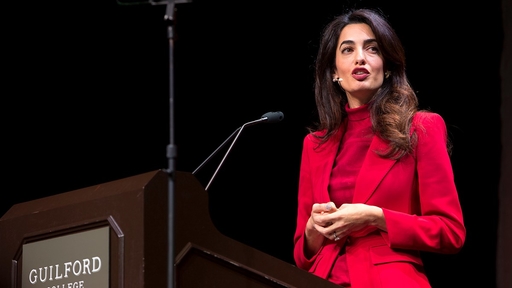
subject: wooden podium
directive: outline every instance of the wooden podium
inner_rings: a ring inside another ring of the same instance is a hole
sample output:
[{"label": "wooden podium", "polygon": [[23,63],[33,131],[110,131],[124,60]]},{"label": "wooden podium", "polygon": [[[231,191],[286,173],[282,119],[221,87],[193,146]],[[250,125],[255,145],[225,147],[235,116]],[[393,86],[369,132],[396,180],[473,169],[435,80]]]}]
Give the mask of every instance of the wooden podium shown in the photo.
[{"label": "wooden podium", "polygon": [[[166,288],[168,275],[167,262],[168,176],[164,171],[156,170],[131,177],[14,205],[0,219],[0,288],[22,288],[27,279],[22,279],[23,255],[25,245],[60,238],[67,235],[76,235],[102,227],[108,227],[108,266],[108,287]],[[207,193],[197,179],[190,173],[177,171],[175,176],[174,199],[174,266],[175,288],[200,287],[319,287],[333,288],[338,286],[276,258],[221,234],[210,219]],[[51,264],[51,270],[65,267]],[[42,275],[48,265],[37,270]],[[53,287],[47,281],[43,287]]]}]

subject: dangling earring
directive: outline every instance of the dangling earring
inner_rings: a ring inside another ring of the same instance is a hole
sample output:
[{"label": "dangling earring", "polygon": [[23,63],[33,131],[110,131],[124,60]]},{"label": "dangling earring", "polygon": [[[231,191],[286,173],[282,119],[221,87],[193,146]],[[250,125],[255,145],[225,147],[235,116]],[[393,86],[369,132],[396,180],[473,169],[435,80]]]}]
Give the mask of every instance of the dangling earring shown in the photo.
[{"label": "dangling earring", "polygon": [[334,77],[332,81],[334,82],[338,82],[338,83],[341,87],[341,81],[342,83],[343,79],[339,77],[336,77],[335,79]]},{"label": "dangling earring", "polygon": [[386,71],[385,73],[385,77],[386,79],[390,76],[391,72],[390,71]]}]

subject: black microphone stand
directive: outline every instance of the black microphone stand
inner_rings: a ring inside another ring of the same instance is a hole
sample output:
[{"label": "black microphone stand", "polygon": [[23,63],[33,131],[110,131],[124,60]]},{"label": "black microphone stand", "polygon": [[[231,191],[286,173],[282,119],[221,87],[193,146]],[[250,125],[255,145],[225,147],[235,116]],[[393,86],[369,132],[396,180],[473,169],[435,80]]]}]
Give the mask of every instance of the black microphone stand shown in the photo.
[{"label": "black microphone stand", "polygon": [[173,53],[174,49],[174,33],[173,29],[174,23],[174,0],[168,0],[166,11],[165,19],[168,24],[167,35],[169,42],[169,126],[169,143],[166,150],[166,154],[168,159],[168,167],[167,171],[168,175],[168,242],[167,267],[168,271],[167,286],[169,288],[174,288],[174,189],[175,171],[176,147],[174,139],[174,58]]},{"label": "black microphone stand", "polygon": [[175,170],[176,148],[174,138],[174,57],[173,53],[174,43],[174,30],[173,32],[174,23],[175,3],[185,3],[192,2],[192,0],[168,0],[164,1],[154,0],[150,0],[152,5],[167,4],[166,11],[164,20],[168,23],[167,35],[169,42],[169,113],[170,128],[169,135],[169,143],[166,150],[166,154],[168,159],[168,167],[167,171],[168,175],[168,252],[167,256],[168,262],[167,266],[168,270],[167,287],[172,288],[175,286],[174,263],[174,190]]}]

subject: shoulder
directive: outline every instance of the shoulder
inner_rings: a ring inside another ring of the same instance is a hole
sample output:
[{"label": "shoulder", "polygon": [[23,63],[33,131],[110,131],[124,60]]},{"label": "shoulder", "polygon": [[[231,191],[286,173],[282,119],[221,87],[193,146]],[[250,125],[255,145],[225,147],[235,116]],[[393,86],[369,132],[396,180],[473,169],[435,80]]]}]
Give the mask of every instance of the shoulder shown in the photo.
[{"label": "shoulder", "polygon": [[447,134],[446,124],[443,118],[440,114],[434,112],[426,111],[419,111],[415,113],[412,122],[412,129],[420,138],[423,137],[429,138],[434,137],[441,137],[446,139],[446,132]]},{"label": "shoulder", "polygon": [[326,139],[327,130],[321,130],[309,133],[304,138],[304,148],[309,149],[315,150],[316,152],[320,152],[326,149],[328,150],[335,146],[337,147],[338,144],[341,139],[342,133],[342,128],[340,128],[327,138]]},{"label": "shoulder", "polygon": [[425,110],[421,110],[421,111],[416,112],[414,116],[413,117],[413,123],[421,123],[438,122],[444,124],[444,120],[440,114],[433,112]]},{"label": "shoulder", "polygon": [[303,146],[309,148],[314,147],[320,145],[321,141],[320,140],[323,135],[325,135],[325,131],[314,131],[316,132],[311,132],[305,135],[305,136],[303,139]]},{"label": "shoulder", "polygon": [[326,135],[327,131],[324,129],[325,130],[321,130],[310,132],[309,133],[305,135],[304,139],[305,143],[306,141],[309,142],[318,143],[319,139]]},{"label": "shoulder", "polygon": [[415,113],[413,117],[413,129],[424,128],[435,126],[445,127],[446,126],[445,122],[443,118],[440,114],[433,112],[427,111],[423,111],[423,110]]}]

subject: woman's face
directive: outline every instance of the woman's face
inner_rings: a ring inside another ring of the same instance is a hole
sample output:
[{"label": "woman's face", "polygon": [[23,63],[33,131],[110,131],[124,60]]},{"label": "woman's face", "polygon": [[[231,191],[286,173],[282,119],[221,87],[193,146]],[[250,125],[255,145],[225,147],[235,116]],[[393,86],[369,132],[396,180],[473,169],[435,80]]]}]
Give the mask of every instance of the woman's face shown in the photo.
[{"label": "woman's face", "polygon": [[349,24],[343,28],[339,36],[335,61],[336,70],[332,78],[343,78],[340,84],[347,94],[349,107],[354,108],[362,105],[371,100],[373,96],[382,85],[384,77],[384,62],[373,32],[367,24]]}]

